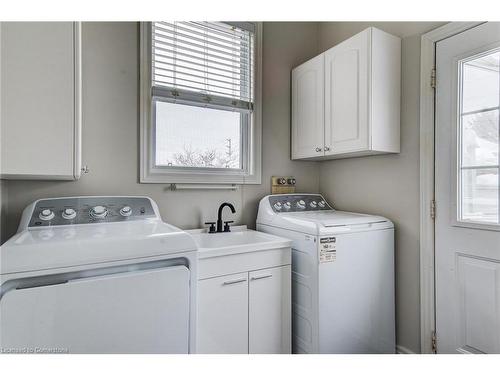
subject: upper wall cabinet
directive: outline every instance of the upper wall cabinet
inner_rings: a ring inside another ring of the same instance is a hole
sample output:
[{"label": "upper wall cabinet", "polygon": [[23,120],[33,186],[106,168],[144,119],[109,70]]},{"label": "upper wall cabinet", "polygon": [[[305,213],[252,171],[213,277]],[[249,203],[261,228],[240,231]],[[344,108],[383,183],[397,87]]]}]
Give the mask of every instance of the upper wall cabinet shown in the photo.
[{"label": "upper wall cabinet", "polygon": [[385,153],[396,153],[400,151],[400,100],[401,54],[400,39],[375,28],[369,28],[292,70],[292,159],[329,159],[371,155]]},{"label": "upper wall cabinet", "polygon": [[81,110],[80,29],[80,23],[64,22],[1,22],[0,27],[1,68],[0,75],[1,115],[1,179],[12,179],[72,180],[79,178],[81,167]]}]

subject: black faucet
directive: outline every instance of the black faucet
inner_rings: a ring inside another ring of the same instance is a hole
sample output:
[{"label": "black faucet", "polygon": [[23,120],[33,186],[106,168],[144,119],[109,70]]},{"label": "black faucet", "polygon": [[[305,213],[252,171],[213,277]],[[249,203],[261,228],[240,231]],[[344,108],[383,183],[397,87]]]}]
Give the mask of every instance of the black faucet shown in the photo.
[{"label": "black faucet", "polygon": [[223,230],[222,221],[222,212],[224,208],[226,206],[230,208],[233,214],[235,213],[235,209],[233,205],[230,203],[225,202],[220,205],[220,206],[218,210],[218,216],[217,223],[216,232],[230,232],[229,222],[230,223],[234,222],[232,221],[225,221],[224,224],[224,228]]},{"label": "black faucet", "polygon": [[228,207],[230,208],[233,214],[235,213],[235,209],[233,205],[230,203],[225,202],[220,205],[220,206],[218,210],[218,216],[217,223],[215,228],[215,222],[205,222],[205,224],[210,224],[209,233],[211,233],[230,232],[230,228],[229,224],[234,222],[232,221],[224,221],[224,229],[223,227],[222,214],[223,208],[227,206]]}]

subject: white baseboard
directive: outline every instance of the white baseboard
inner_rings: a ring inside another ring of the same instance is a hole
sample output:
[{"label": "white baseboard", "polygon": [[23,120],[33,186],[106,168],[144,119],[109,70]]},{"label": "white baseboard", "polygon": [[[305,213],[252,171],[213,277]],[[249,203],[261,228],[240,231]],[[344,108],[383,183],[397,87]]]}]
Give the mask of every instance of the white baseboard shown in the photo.
[{"label": "white baseboard", "polygon": [[396,353],[399,354],[416,354],[416,353],[409,349],[403,346],[399,345],[397,345],[396,348]]}]

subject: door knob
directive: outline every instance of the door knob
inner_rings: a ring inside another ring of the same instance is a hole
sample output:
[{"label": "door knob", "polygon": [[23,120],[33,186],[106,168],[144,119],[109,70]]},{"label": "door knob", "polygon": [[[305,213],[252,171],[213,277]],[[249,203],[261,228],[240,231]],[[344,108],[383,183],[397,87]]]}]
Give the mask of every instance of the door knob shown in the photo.
[{"label": "door knob", "polygon": [[325,152],[330,151],[330,147],[326,146],[324,148]]},{"label": "door knob", "polygon": [[321,152],[322,150],[322,148],[318,147],[316,148],[316,152]]}]

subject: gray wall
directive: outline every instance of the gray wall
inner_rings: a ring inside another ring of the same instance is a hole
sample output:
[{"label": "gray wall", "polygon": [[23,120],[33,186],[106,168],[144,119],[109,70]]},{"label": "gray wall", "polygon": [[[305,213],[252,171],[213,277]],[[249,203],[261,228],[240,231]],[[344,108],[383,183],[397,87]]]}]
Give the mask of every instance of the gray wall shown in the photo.
[{"label": "gray wall", "polygon": [[[242,187],[238,192],[169,192],[164,185],[152,185],[138,184],[138,108],[137,104],[138,66],[138,28],[136,23],[85,23],[83,27],[83,102],[84,116],[83,139],[83,160],[92,171],[76,182],[42,182],[8,181],[7,225],[4,237],[14,234],[22,208],[37,198],[74,195],[109,194],[149,195],[158,202],[163,219],[182,228],[199,227],[205,221],[215,216],[217,206],[223,201],[233,202],[237,206],[236,222],[254,226],[258,200],[270,191],[270,176],[276,174],[293,175],[297,177],[299,191],[315,192],[319,190],[340,209],[387,215],[396,225],[397,321],[397,343],[417,353],[420,347],[419,308],[419,129],[418,125],[420,34],[436,27],[441,23],[388,22],[372,23],[340,22],[322,23],[264,23],[263,98],[263,170],[262,185]],[[375,26],[403,38],[402,51],[402,92],[401,153],[396,155],[376,156],[320,162],[290,162],[290,69],[369,26]]]},{"label": "gray wall", "polygon": [[8,181],[8,206],[5,239],[15,232],[23,208],[37,198],[78,195],[148,195],[158,202],[163,220],[183,228],[193,228],[202,226],[204,222],[215,219],[217,206],[224,201],[233,202],[237,210],[235,221],[254,227],[258,200],[270,191],[270,177],[276,174],[293,175],[297,178],[299,191],[319,191],[319,164],[312,162],[292,162],[289,157],[290,95],[290,69],[314,56],[317,51],[317,23],[265,23],[264,28],[263,53],[263,162],[262,185],[242,187],[239,191],[167,191],[166,185],[138,184],[138,23],[83,23],[83,163],[89,166],[91,172],[75,182]]},{"label": "gray wall", "polygon": [[396,296],[397,344],[415,352],[420,352],[419,239],[419,111],[420,39],[419,35],[440,25],[440,23],[389,22],[371,23],[340,23],[320,23],[318,33],[319,53],[359,32],[369,26],[374,26],[403,38],[402,45],[402,87],[401,110],[401,154],[376,156],[328,161],[320,163],[320,191],[340,209],[384,215],[392,220],[396,227]]}]

